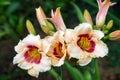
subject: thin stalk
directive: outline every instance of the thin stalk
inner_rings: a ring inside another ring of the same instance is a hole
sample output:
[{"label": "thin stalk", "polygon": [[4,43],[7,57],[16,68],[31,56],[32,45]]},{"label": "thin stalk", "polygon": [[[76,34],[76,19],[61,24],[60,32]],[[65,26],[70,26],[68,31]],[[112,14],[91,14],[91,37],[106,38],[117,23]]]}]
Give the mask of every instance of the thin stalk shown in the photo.
[{"label": "thin stalk", "polygon": [[64,80],[64,79],[63,76],[64,78],[63,73],[63,69],[61,65],[60,70],[60,75],[62,80]]},{"label": "thin stalk", "polygon": [[55,78],[57,79],[55,80],[62,80],[58,73],[53,69],[52,69],[48,71],[50,72],[49,73]]},{"label": "thin stalk", "polygon": [[100,80],[100,75],[99,70],[98,63],[97,59],[94,59],[94,65],[95,71],[93,75],[94,75],[94,80]]}]

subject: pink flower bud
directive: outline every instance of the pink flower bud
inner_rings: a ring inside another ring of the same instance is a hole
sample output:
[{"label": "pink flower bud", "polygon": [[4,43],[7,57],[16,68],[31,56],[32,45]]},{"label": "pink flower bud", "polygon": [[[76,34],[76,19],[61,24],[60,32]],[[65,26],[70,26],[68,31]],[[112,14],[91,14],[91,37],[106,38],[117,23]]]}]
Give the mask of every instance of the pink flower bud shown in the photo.
[{"label": "pink flower bud", "polygon": [[53,35],[50,33],[54,33],[55,30],[53,26],[47,19],[44,13],[44,12],[41,7],[40,7],[36,9],[36,15],[40,25],[41,25],[41,29],[42,29],[44,33],[51,35]]},{"label": "pink flower bud", "polygon": [[112,40],[120,40],[120,30],[117,30],[109,34],[109,39]]},{"label": "pink flower bud", "polygon": [[45,20],[46,22],[46,17],[44,13],[44,12],[41,7],[40,7],[36,9],[36,15],[38,20],[40,24],[41,25],[47,26],[46,25]]},{"label": "pink flower bud", "polygon": [[100,28],[104,25],[106,18],[106,17],[109,7],[114,5],[115,4],[117,3],[111,3],[110,0],[104,0],[102,3],[101,0],[97,0],[98,6],[99,6],[99,10],[96,17],[96,26]]},{"label": "pink flower bud", "polygon": [[52,9],[51,14],[52,18],[49,18],[50,21],[53,22],[53,23],[58,31],[59,30],[65,31],[66,29],[66,27],[63,20],[60,12],[60,8],[57,8],[55,12],[54,13]]}]

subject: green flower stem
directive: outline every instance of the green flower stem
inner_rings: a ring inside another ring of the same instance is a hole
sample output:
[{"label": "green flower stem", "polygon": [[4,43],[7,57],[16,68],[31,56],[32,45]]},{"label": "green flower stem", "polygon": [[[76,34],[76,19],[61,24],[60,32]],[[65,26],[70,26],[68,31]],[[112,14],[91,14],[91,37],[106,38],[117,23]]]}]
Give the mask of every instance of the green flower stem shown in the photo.
[{"label": "green flower stem", "polygon": [[67,62],[65,62],[65,66],[69,73],[70,77],[74,80],[85,80],[83,75],[81,71],[78,69],[72,66]]},{"label": "green flower stem", "polygon": [[99,70],[98,63],[97,59],[94,59],[94,63],[93,61],[94,65],[95,72],[93,73],[94,79],[95,80],[100,80],[100,75]]},{"label": "green flower stem", "polygon": [[55,80],[62,80],[58,73],[53,69],[52,69],[48,71],[50,72],[49,73],[55,78],[57,79]]},{"label": "green flower stem", "polygon": [[62,77],[64,77],[63,74],[63,69],[61,65],[60,70],[60,75],[62,79],[63,80],[65,79]]}]

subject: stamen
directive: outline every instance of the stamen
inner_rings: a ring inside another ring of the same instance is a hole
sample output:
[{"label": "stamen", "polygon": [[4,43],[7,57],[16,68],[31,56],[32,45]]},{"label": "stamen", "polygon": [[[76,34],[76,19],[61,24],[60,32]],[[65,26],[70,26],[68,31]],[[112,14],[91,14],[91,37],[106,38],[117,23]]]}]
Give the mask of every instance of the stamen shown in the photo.
[{"label": "stamen", "polygon": [[78,46],[83,50],[87,51],[88,52],[93,52],[95,47],[95,44],[91,39],[88,34],[83,34],[78,36],[79,38],[79,40],[77,42]]}]

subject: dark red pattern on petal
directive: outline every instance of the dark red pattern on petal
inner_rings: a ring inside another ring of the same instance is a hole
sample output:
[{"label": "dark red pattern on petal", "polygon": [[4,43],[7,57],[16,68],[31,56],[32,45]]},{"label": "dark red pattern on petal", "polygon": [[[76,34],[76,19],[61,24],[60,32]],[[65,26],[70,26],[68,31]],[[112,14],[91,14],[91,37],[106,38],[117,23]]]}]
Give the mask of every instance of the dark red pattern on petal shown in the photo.
[{"label": "dark red pattern on petal", "polygon": [[55,48],[54,47],[53,55],[58,58],[60,59],[60,57],[61,59],[63,55],[62,50],[62,43],[59,42]]},{"label": "dark red pattern on petal", "polygon": [[81,34],[77,37],[79,37],[79,41],[78,39],[77,44],[81,49],[90,53],[94,51],[95,49],[95,43],[92,39],[91,41],[91,36],[90,38],[89,34]]},{"label": "dark red pattern on petal", "polygon": [[27,62],[32,63],[39,64],[42,57],[40,53],[41,52],[39,52],[37,47],[32,45],[27,46],[28,50],[25,52],[24,57]]}]

